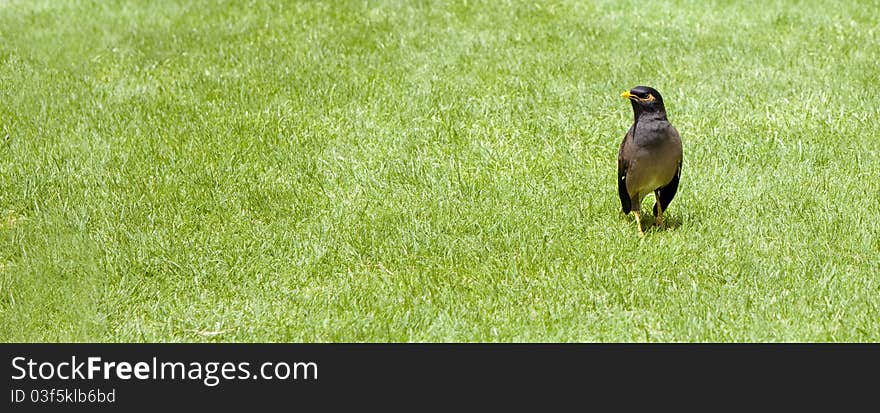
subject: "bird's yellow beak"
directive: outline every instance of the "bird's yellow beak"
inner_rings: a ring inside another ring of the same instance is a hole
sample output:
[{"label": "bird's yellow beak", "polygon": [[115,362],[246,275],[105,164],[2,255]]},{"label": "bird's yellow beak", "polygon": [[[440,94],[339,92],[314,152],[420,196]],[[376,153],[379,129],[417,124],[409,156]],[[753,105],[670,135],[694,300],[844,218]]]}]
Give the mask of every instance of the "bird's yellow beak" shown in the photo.
[{"label": "bird's yellow beak", "polygon": [[621,93],[621,97],[629,99],[631,99],[635,96],[629,93],[631,92],[627,91],[625,91]]}]

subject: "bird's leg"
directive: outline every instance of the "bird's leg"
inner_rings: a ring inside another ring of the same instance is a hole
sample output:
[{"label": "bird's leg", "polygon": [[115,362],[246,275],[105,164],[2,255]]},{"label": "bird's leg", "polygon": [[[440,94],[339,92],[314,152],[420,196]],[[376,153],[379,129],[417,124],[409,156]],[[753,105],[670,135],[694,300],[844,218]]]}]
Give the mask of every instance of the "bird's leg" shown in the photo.
[{"label": "bird's leg", "polygon": [[639,231],[640,235],[644,236],[644,232],[642,228],[640,216],[640,211],[636,210],[633,211],[635,218]]},{"label": "bird's leg", "polygon": [[663,210],[660,201],[660,196],[659,191],[655,191],[655,225],[659,227],[663,228]]}]

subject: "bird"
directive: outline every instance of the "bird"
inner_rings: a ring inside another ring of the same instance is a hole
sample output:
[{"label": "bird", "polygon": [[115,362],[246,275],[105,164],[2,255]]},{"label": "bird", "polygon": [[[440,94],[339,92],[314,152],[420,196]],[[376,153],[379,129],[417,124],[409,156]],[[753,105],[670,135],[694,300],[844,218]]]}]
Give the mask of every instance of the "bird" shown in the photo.
[{"label": "bird", "polygon": [[623,214],[633,211],[640,236],[644,236],[640,212],[642,199],[653,192],[655,199],[654,211],[655,225],[663,227],[663,216],[677,192],[681,173],[683,154],[681,137],[675,127],[668,120],[663,98],[655,88],[644,86],[638,86],[623,92],[620,96],[630,100],[634,115],[634,121],[621,142],[618,154],[618,190]]}]

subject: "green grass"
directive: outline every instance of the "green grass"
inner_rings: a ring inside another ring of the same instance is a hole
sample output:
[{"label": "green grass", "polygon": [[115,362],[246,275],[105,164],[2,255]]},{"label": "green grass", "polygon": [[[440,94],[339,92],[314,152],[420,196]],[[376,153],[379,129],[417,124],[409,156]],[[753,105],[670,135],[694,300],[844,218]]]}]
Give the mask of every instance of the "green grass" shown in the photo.
[{"label": "green grass", "polygon": [[[875,2],[523,2],[465,1],[249,2],[0,0],[0,341],[880,341],[880,65],[880,6]],[[670,118],[684,139],[683,181],[668,214],[672,227],[639,237],[632,217],[620,216],[615,182],[617,146],[632,120],[631,109],[619,92],[641,83],[663,92]]]}]

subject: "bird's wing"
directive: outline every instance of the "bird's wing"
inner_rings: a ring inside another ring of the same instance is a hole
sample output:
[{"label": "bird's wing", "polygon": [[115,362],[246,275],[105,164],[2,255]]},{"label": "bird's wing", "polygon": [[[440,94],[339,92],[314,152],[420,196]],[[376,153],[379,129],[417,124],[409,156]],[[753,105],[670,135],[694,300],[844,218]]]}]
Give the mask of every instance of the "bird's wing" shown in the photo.
[{"label": "bird's wing", "polygon": [[617,181],[620,200],[623,213],[628,214],[631,209],[631,200],[627,189],[625,180],[629,162],[624,155],[624,151],[627,141],[631,140],[633,130],[632,126],[629,131],[628,131],[620,145],[618,156],[618,168]]}]

